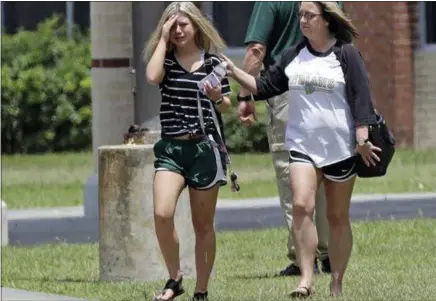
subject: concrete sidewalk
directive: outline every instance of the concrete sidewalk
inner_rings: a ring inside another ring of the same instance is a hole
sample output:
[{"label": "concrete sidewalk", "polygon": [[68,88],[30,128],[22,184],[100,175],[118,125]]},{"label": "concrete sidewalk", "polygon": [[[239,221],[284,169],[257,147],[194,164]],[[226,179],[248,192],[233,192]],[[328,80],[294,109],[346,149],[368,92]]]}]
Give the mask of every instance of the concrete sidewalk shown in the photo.
[{"label": "concrete sidewalk", "polygon": [[[86,301],[85,299],[75,298],[64,296],[59,295],[28,291],[24,290],[8,288],[3,288],[2,286],[1,291],[1,300],[4,301]],[[93,300],[96,301],[98,300]]]},{"label": "concrete sidewalk", "polygon": [[[77,207],[51,208],[41,208],[18,210],[9,210],[8,216],[9,238],[9,243],[13,245],[28,245],[50,243],[89,243],[98,241],[98,219],[94,216],[85,216],[83,206]],[[378,195],[357,195],[353,198],[350,213],[353,222],[364,220],[399,219],[409,219],[419,217],[436,217],[436,193],[426,193],[424,194],[400,194]],[[284,227],[284,220],[282,211],[280,207],[278,198],[260,198],[258,199],[236,200],[222,200],[218,202],[216,216],[216,231],[252,229],[275,227]]]},{"label": "concrete sidewalk", "polygon": [[[398,202],[409,202],[417,200],[417,201],[430,200],[436,201],[436,192],[428,192],[424,193],[414,193],[380,194],[359,194],[353,195],[351,202],[353,204],[359,203],[374,202],[387,202],[391,201]],[[279,198],[278,197],[261,198],[239,199],[223,199],[218,201],[217,209],[242,208],[267,207],[276,206],[280,204]]]},{"label": "concrete sidewalk", "polygon": [[[53,207],[37,208],[15,209],[9,209],[8,215],[8,219],[11,220],[32,219],[37,217],[40,219],[67,218],[77,218],[84,217],[84,206],[79,206],[69,207]],[[357,203],[378,202],[402,202],[425,201],[436,201],[436,192],[429,192],[427,193],[410,193],[388,194],[364,194],[354,195],[351,201],[352,205]],[[279,206],[280,202],[278,197],[268,197],[266,198],[234,199],[219,199],[217,205],[217,210],[228,209],[256,208],[275,207]]]}]

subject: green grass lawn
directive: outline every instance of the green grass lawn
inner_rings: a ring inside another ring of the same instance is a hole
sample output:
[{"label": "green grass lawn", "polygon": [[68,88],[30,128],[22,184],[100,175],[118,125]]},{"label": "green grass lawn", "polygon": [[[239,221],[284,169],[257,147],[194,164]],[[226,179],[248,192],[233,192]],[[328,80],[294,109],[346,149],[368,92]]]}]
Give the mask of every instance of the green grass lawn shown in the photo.
[{"label": "green grass lawn", "polygon": [[[436,237],[436,220],[426,219],[407,221],[391,221],[360,223],[353,224],[354,238],[354,247],[344,283],[345,298],[332,299],[328,297],[329,275],[318,275],[315,280],[317,295],[311,300],[397,300],[401,301],[418,300],[435,300],[436,286],[434,275],[436,264],[434,257],[434,237]],[[15,247],[9,246],[2,249],[2,286],[25,289],[92,299],[121,301],[151,300],[151,295],[162,287],[164,281],[151,283],[107,282],[102,283],[98,281],[99,268],[98,263],[98,245],[60,245],[29,247]],[[217,234],[216,277],[212,280],[209,288],[210,300],[234,301],[249,300],[287,300],[286,294],[297,285],[298,278],[284,278],[274,277],[275,273],[286,265],[285,250],[286,233],[284,229],[264,230],[255,231],[227,232]],[[185,286],[190,294],[194,287],[193,281],[185,280]],[[188,296],[184,295],[179,300],[186,300]]]},{"label": "green grass lawn", "polygon": [[[57,154],[30,156],[2,156],[2,199],[6,201],[9,208],[49,207],[62,206],[74,206],[83,204],[83,186],[87,179],[93,172],[94,159],[91,152],[83,153]],[[355,193],[390,193],[435,191],[436,175],[436,151],[425,151],[415,152],[407,150],[398,150],[395,156],[387,176],[375,179],[359,179],[355,187]],[[220,198],[230,199],[277,196],[277,191],[274,173],[270,154],[232,154],[233,168],[238,173],[241,189],[240,193],[232,193],[229,186],[223,187],[220,192]]]}]

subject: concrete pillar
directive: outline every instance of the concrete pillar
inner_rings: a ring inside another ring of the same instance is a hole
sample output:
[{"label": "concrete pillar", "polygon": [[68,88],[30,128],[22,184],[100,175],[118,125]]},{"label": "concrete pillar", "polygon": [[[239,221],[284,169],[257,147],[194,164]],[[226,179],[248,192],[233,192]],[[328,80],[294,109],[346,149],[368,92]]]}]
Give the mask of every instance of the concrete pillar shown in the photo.
[{"label": "concrete pillar", "polygon": [[8,236],[9,235],[8,228],[8,209],[6,204],[2,199],[1,204],[1,246],[7,246],[9,241]]},{"label": "concrete pillar", "polygon": [[[117,146],[104,146],[99,148],[99,190],[100,246],[99,250],[100,260],[100,280],[106,281],[121,280],[143,280],[147,281],[166,280],[169,276],[157,240],[154,227],[152,180],[154,172],[154,157],[152,145],[119,145]],[[176,209],[175,225],[179,235],[180,247],[181,268],[185,278],[195,278],[195,248],[195,241],[191,218],[189,201],[186,194],[182,194]]]},{"label": "concrete pillar", "polygon": [[96,160],[94,174],[89,177],[84,189],[84,197],[85,215],[90,216],[98,216],[97,175],[98,164],[97,159],[98,146],[119,144],[123,143],[123,135],[134,121],[134,101],[132,91],[135,81],[134,75],[131,74],[133,53],[132,30],[132,2],[90,2],[92,62],[92,103],[93,117],[92,124],[93,152]]}]

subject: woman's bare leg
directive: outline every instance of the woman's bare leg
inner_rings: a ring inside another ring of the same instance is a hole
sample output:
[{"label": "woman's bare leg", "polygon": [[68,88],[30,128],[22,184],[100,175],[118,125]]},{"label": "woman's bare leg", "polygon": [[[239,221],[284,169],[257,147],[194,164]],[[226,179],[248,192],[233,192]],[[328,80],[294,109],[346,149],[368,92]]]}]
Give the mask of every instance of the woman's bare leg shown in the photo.
[{"label": "woman's bare leg", "polygon": [[[154,217],[156,233],[160,248],[163,256],[171,279],[180,280],[181,276],[179,253],[179,240],[174,225],[174,217],[177,201],[181,192],[184,188],[185,182],[184,178],[178,173],[167,171],[158,171],[155,175],[153,188],[154,202]],[[163,297],[163,299],[168,299],[172,297],[174,293],[170,290],[168,290]]]},{"label": "woman's bare leg", "polygon": [[196,238],[195,252],[196,270],[197,277],[196,282],[195,292],[206,292],[208,289],[208,284],[214,264],[216,251],[216,239],[214,225],[214,219],[219,187],[218,185],[208,190],[196,190],[190,187],[190,196],[192,220]]},{"label": "woman's bare leg", "polygon": [[327,201],[327,213],[330,231],[328,249],[332,271],[331,292],[332,297],[342,295],[342,282],[352,250],[353,241],[349,215],[350,205],[351,198],[355,181],[355,176],[353,178],[345,182],[335,182],[325,179],[325,189]]},{"label": "woman's bare leg", "polygon": [[293,234],[298,262],[301,272],[301,278],[299,287],[311,288],[313,285],[313,267],[317,246],[317,234],[315,226],[313,222],[313,215],[315,207],[315,197],[321,178],[321,174],[312,164],[302,163],[292,163],[290,166],[290,177],[292,193],[292,224]]}]

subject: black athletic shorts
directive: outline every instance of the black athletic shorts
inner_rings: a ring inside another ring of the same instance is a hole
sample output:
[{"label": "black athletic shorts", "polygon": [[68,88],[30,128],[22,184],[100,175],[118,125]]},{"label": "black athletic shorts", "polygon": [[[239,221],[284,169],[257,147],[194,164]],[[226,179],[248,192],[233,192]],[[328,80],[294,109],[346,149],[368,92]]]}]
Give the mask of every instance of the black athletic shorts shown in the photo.
[{"label": "black athletic shorts", "polygon": [[[322,167],[321,169],[325,177],[330,180],[336,182],[344,182],[350,179],[356,175],[355,167],[356,161],[356,156],[353,156],[342,161],[326,166]],[[308,156],[302,153],[295,151],[289,151],[290,155],[289,162],[290,164],[299,162],[300,163],[306,163],[314,165],[313,160]]]}]

